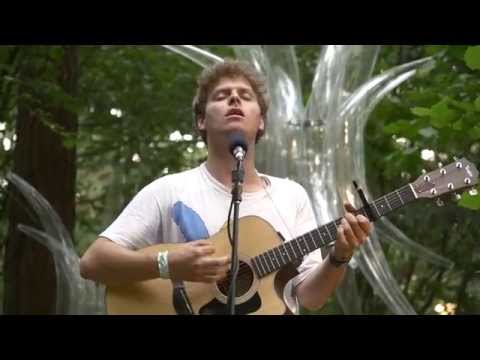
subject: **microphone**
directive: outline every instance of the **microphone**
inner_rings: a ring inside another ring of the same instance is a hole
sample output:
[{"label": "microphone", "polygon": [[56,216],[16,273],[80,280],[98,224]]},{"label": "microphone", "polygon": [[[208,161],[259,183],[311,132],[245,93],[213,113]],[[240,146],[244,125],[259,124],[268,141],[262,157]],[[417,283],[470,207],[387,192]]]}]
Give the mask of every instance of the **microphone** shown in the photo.
[{"label": "microphone", "polygon": [[243,134],[239,133],[232,133],[229,138],[230,142],[230,146],[229,148],[230,152],[236,160],[241,161],[243,161],[245,158],[248,150],[248,146]]}]

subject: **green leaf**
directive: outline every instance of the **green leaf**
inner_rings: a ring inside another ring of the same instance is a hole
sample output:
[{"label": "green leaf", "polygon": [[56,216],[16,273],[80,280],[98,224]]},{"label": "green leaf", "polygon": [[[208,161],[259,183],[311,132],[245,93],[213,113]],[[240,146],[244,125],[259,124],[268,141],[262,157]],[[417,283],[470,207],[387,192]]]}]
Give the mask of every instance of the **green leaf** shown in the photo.
[{"label": "green leaf", "polygon": [[456,112],[448,108],[447,102],[443,100],[431,107],[431,122],[434,127],[438,128],[442,128],[446,127],[451,123],[452,123],[456,116]]},{"label": "green leaf", "polygon": [[77,142],[75,138],[73,137],[65,137],[63,141],[63,145],[68,149],[73,149],[77,144]]},{"label": "green leaf", "polygon": [[476,140],[480,139],[480,126],[475,126],[469,131],[469,135],[471,139]]},{"label": "green leaf", "polygon": [[384,127],[383,132],[390,135],[396,134],[397,135],[403,134],[402,135],[409,131],[412,127],[412,123],[410,121],[404,120],[398,120],[398,121],[391,123]]},{"label": "green leaf", "polygon": [[473,195],[475,196],[470,195],[468,191],[462,195],[461,201],[460,199],[459,204],[462,207],[473,210],[480,210],[480,195]]},{"label": "green leaf", "polygon": [[15,77],[10,76],[6,75],[4,77],[3,75],[3,80],[7,82],[13,82],[17,81],[17,78]]},{"label": "green leaf", "polygon": [[480,70],[480,46],[476,45],[478,46],[469,47],[466,52],[465,55],[464,59],[466,64],[470,69],[475,70]]},{"label": "green leaf", "polygon": [[415,115],[421,117],[427,117],[431,115],[431,109],[422,107],[415,107],[411,109],[411,112]]},{"label": "green leaf", "polygon": [[432,128],[433,127],[429,127],[427,128],[423,128],[419,130],[419,134],[424,137],[426,138],[430,138],[438,135],[438,131],[437,130]]},{"label": "green leaf", "polygon": [[444,99],[447,101],[448,105],[453,106],[459,109],[467,112],[470,111],[474,111],[475,109],[474,104],[470,103],[472,102],[463,101],[459,101],[452,99],[448,98]]},{"label": "green leaf", "polygon": [[437,92],[433,89],[428,87],[420,90],[416,88],[412,89],[406,89],[403,94],[404,94],[405,98],[415,104],[424,106],[429,105],[435,102],[437,98]]},{"label": "green leaf", "polygon": [[434,55],[442,51],[444,51],[448,49],[448,46],[442,45],[429,45],[425,46],[425,51],[428,56]]},{"label": "green leaf", "polygon": [[467,46],[463,45],[453,45],[448,47],[447,53],[454,59],[461,61],[464,59],[464,56],[467,49]]},{"label": "green leaf", "polygon": [[416,147],[412,146],[402,150],[402,153],[405,155],[410,155],[415,154],[419,151],[418,150]]},{"label": "green leaf", "polygon": [[480,96],[478,97],[477,98],[474,103],[475,109],[478,111],[480,111]]},{"label": "green leaf", "polygon": [[459,120],[455,122],[452,127],[453,129],[459,131],[463,129],[463,121],[461,120]]}]

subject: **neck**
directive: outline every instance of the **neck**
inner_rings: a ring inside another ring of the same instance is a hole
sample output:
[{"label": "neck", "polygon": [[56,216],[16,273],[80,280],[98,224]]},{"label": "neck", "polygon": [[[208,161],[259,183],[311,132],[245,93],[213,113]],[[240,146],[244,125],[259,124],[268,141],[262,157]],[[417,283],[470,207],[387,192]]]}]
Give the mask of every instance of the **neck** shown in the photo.
[{"label": "neck", "polygon": [[[292,262],[300,261],[304,256],[317,249],[334,243],[336,239],[336,233],[342,220],[341,218],[324,225],[292,240],[286,242],[259,255],[252,259],[252,263],[257,274],[261,278],[271,273]],[[359,209],[355,213],[356,215],[361,214],[368,217],[371,221],[375,221],[393,211],[402,207],[407,204],[416,200],[417,198],[413,190],[412,186],[409,184],[401,188],[378,199],[369,204],[371,211],[364,208]]]},{"label": "neck", "polygon": [[[226,187],[231,188],[232,184],[232,171],[236,165],[236,161],[230,153],[227,146],[215,146],[209,143],[208,156],[206,164],[208,170],[212,176]],[[244,185],[243,187],[245,192],[252,192],[259,191],[263,188],[262,181],[256,172],[254,159],[255,159],[255,144],[249,144],[249,149],[246,158],[243,163],[245,172]]]}]

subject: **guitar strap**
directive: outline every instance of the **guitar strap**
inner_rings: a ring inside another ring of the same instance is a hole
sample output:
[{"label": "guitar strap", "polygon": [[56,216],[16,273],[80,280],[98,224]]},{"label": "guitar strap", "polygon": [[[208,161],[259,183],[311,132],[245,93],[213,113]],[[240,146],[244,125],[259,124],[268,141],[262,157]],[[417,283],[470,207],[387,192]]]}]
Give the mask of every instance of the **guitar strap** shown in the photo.
[{"label": "guitar strap", "polygon": [[179,315],[194,315],[193,308],[188,298],[183,281],[178,281],[173,283],[173,303],[175,311]]},{"label": "guitar strap", "polygon": [[[270,192],[269,193],[269,188],[271,185],[271,183],[267,176],[260,176],[263,181],[263,187],[266,194],[272,204],[275,211],[277,215],[289,233],[290,238],[294,239],[293,233],[282,215],[281,212],[277,206]],[[279,234],[282,241],[285,242],[285,238],[280,232],[276,232]]]}]

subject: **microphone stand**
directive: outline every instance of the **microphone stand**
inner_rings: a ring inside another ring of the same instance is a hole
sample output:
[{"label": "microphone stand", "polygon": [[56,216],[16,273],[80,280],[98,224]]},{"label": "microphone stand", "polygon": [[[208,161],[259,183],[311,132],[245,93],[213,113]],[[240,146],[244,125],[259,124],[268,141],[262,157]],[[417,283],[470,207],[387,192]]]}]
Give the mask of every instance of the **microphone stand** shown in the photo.
[{"label": "microphone stand", "polygon": [[[238,233],[239,211],[239,207],[242,200],[242,195],[244,178],[243,157],[239,156],[237,159],[236,169],[232,171],[232,180],[233,184],[232,191],[233,213],[234,214],[233,225],[232,253],[231,276],[228,300],[229,315],[235,315],[236,284],[239,266],[238,255]],[[227,230],[230,234],[230,229]]]}]

